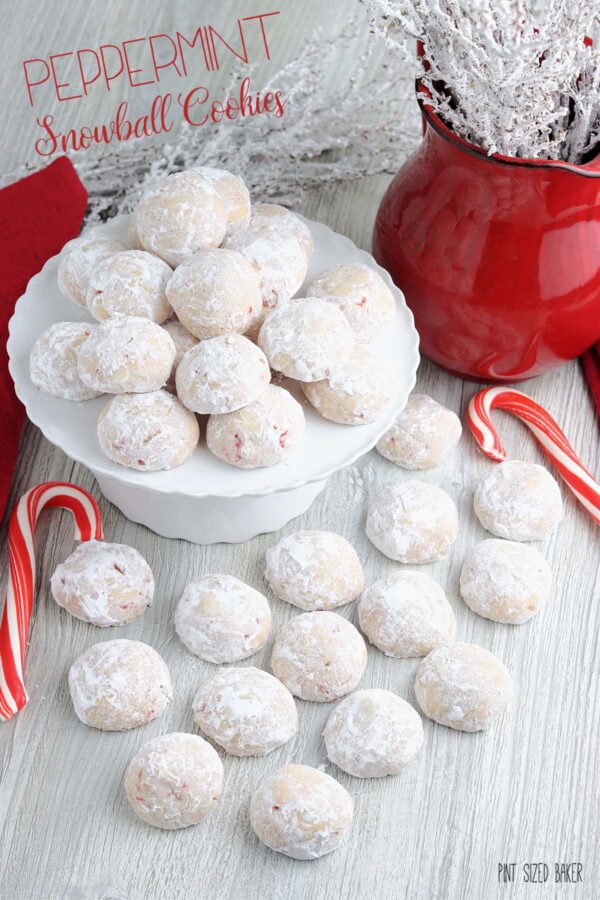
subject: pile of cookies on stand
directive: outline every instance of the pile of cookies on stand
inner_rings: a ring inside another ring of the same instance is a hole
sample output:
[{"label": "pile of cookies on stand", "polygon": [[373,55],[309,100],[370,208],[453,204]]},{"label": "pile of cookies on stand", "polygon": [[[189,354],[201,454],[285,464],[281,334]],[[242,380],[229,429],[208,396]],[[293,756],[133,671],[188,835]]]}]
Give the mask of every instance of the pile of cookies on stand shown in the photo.
[{"label": "pile of cookies on stand", "polygon": [[[31,354],[31,374],[38,387],[64,399],[84,400],[105,392],[113,395],[99,416],[98,437],[105,455],[123,465],[147,471],[183,464],[199,441],[197,413],[208,414],[208,448],[225,462],[241,468],[274,465],[300,448],[304,421],[303,409],[283,386],[272,384],[272,371],[301,382],[306,399],[325,417],[350,426],[373,420],[385,410],[396,384],[393,365],[370,346],[395,315],[393,297],[377,273],[364,266],[336,266],[316,277],[302,299],[294,296],[305,280],[312,242],[304,222],[279,206],[251,204],[241,179],[217,170],[199,169],[166,177],[143,196],[130,221],[131,250],[94,232],[67,244],[60,263],[61,290],[90,311],[100,324],[60,323],[40,338]],[[335,766],[357,779],[398,775],[420,753],[425,739],[420,715],[408,702],[387,689],[357,690],[369,659],[364,636],[378,651],[395,658],[424,657],[416,675],[415,694],[422,713],[439,724],[467,732],[488,729],[502,714],[513,696],[512,678],[503,663],[482,646],[455,641],[456,619],[443,587],[419,567],[449,555],[460,524],[456,506],[444,489],[425,481],[397,474],[378,485],[369,503],[366,532],[374,547],[399,564],[395,573],[366,587],[361,561],[345,537],[326,531],[296,531],[279,540],[265,555],[265,579],[277,601],[301,610],[274,638],[270,671],[235,664],[254,655],[271,636],[272,618],[268,597],[231,575],[208,573],[185,588],[175,610],[174,628],[189,654],[218,666],[213,677],[198,686],[192,710],[198,730],[230,757],[265,755],[289,742],[299,727],[296,700],[335,704],[323,734],[327,756]],[[474,507],[481,524],[496,537],[477,543],[464,561],[460,581],[461,598],[475,613],[497,622],[519,625],[534,616],[549,596],[551,575],[543,556],[527,543],[548,537],[562,518],[562,499],[556,482],[543,467],[523,462],[506,462],[493,467],[476,490]],[[177,688],[162,657],[146,643],[116,639],[93,644],[70,666],[69,686],[75,714],[88,726],[113,732],[136,728],[162,715]],[[142,744],[126,770],[123,789],[133,809],[143,821],[166,830],[199,824],[221,801],[224,765],[215,747],[198,734],[172,733]],[[297,859],[315,859],[336,849],[352,825],[353,797],[335,778],[316,768],[293,763],[274,772],[255,788],[250,808],[251,827],[268,847]],[[153,603],[154,574],[136,549],[91,540],[81,544],[51,577],[54,600],[71,614],[97,627],[115,627],[135,620]],[[427,396],[415,395],[376,447],[380,454],[405,471],[434,468],[456,447],[462,433],[459,417]],[[334,610],[356,602],[358,628]]]}]

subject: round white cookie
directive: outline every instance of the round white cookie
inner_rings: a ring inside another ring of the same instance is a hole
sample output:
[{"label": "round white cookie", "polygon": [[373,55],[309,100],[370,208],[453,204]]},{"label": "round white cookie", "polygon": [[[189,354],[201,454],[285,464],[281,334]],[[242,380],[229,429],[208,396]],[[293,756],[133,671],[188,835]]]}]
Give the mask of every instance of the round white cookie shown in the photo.
[{"label": "round white cookie", "polygon": [[156,184],[146,190],[134,212],[136,237],[143,248],[159,256],[173,268],[186,262],[196,253],[220,246],[225,236],[227,223],[227,213],[221,198],[211,182],[196,172],[190,171],[172,174],[164,177]]},{"label": "round white cookie", "polygon": [[223,780],[223,767],[217,752],[204,740],[196,735],[184,733],[172,733],[154,738],[140,748],[131,761],[125,773],[124,786],[127,799],[137,816],[149,825],[168,830],[178,829],[198,824],[217,806],[221,795]]},{"label": "round white cookie", "polygon": [[409,570],[397,572],[376,582],[365,591],[358,605],[359,625],[369,641],[388,656],[403,658],[424,656],[437,647],[449,641],[454,637],[456,629],[455,616],[443,590],[435,580],[423,572]]},{"label": "round white cookie", "polygon": [[31,380],[35,387],[44,392],[60,399],[80,401],[96,398],[101,393],[85,383],[79,375],[78,366],[78,354],[81,347],[94,330],[95,326],[80,322],[61,322],[53,325],[36,339],[31,351],[29,363]]},{"label": "round white cookie", "polygon": [[242,178],[224,169],[206,166],[201,166],[191,169],[212,184],[217,192],[225,208],[226,216],[226,236],[228,237],[248,227],[251,215],[251,204],[249,191]]},{"label": "round white cookie", "polygon": [[86,301],[86,305],[94,317],[100,321],[125,316],[137,316],[149,319],[158,324],[165,322],[172,314],[172,310],[166,298],[166,285],[173,272],[169,265],[157,256],[141,250],[128,250],[112,254],[102,260],[95,266],[90,275]]},{"label": "round white cookie", "polygon": [[363,639],[354,626],[341,616],[329,611],[319,611],[300,614],[284,626],[278,634],[272,651],[271,664],[274,675],[281,680],[294,695],[302,699],[319,702],[328,702],[338,699],[353,690],[360,681],[367,663],[367,650]]},{"label": "round white cookie", "polygon": [[482,480],[477,487],[474,498],[474,506],[476,514],[483,527],[499,537],[517,541],[539,541],[549,537],[561,521],[563,514],[563,505],[559,487],[552,475],[542,466],[527,462],[510,460],[495,465]]},{"label": "round white cookie", "polygon": [[328,377],[349,358],[354,346],[354,335],[343,314],[335,307],[321,300],[306,297],[281,306],[269,313],[258,334],[258,343],[269,361],[271,367],[287,376],[303,382],[318,381]]},{"label": "round white cookie", "polygon": [[167,285],[167,297],[178,318],[187,329],[198,338],[205,339],[229,333],[243,334],[250,329],[260,316],[262,307],[258,278],[253,268],[241,254],[228,249],[221,248],[196,254],[189,262],[179,267],[173,275]]},{"label": "round white cookie", "polygon": [[74,709],[79,719],[86,725],[107,731],[122,731],[138,727],[161,715],[172,698],[172,689],[169,671],[163,659],[153,648],[143,642],[121,639],[94,644],[74,661],[69,671],[68,682]]},{"label": "round white cookie", "polygon": [[271,588],[278,598],[306,611],[331,609],[350,603],[360,594],[364,586],[364,575],[362,566],[355,550],[345,538],[332,532],[303,530],[286,536],[267,551],[265,577]]},{"label": "round white cookie", "polygon": [[405,408],[388,431],[377,443],[376,448],[380,454],[400,467],[412,470],[423,470],[438,466],[458,443],[462,433],[461,422],[457,415],[428,396],[420,394],[413,394],[409,398]]},{"label": "round white cookie", "polygon": [[199,728],[229,754],[240,757],[265,755],[289,741],[297,731],[298,719],[295,703],[291,694],[280,681],[265,671],[252,667],[236,668],[223,668],[212,680],[201,686],[196,694],[193,705],[194,719]]},{"label": "round white cookie", "polygon": [[354,332],[357,342],[368,343],[382,335],[392,324],[396,310],[394,296],[379,273],[369,266],[360,264],[337,264],[320,273],[316,278],[311,281],[306,290],[307,295],[325,300],[335,305],[343,312]]},{"label": "round white cookie", "polygon": [[390,361],[379,352],[363,347],[356,347],[348,359],[332,371],[326,379],[303,384],[302,388],[305,395],[313,407],[325,418],[338,424],[351,425],[360,425],[372,422],[381,416],[389,406],[397,393],[399,382],[398,370]]},{"label": "round white cookie", "polygon": [[148,564],[138,551],[126,545],[96,541],[87,541],[80,544],[68,558],[58,566],[50,579],[51,591],[57,604],[79,619],[101,627],[126,624],[139,616],[152,603],[155,584],[152,572]]},{"label": "round white cookie", "polygon": [[301,406],[288,391],[270,383],[252,403],[235,412],[222,415],[213,415],[209,418],[206,435],[208,449],[226,463],[242,468],[256,468],[276,465],[286,460],[298,450],[302,442],[305,429],[304,413]]},{"label": "round white cookie", "polygon": [[162,326],[170,336],[175,346],[176,353],[170,375],[165,386],[166,390],[172,393],[176,393],[176,370],[183,357],[186,352],[199,343],[199,340],[193,335],[176,319],[169,320]]},{"label": "round white cookie", "polygon": [[116,394],[123,393],[144,393],[157,390],[165,384],[170,374],[176,353],[173,341],[165,330],[150,320],[134,316],[128,316],[104,321],[96,327],[78,351],[78,373],[83,382],[96,391]]},{"label": "round white cookie", "polygon": [[191,456],[199,442],[199,426],[195,415],[184,407],[177,398],[166,391],[160,390],[143,394],[121,394],[114,397],[104,406],[98,418],[97,434],[101,450],[113,462],[141,471],[147,472],[172,469],[182,464]]},{"label": "round white cookie", "polygon": [[88,230],[78,237],[66,243],[60,254],[58,265],[57,277],[59,290],[64,296],[85,307],[90,275],[92,271],[99,262],[113,254],[127,249],[123,243],[113,238],[107,237],[102,227],[96,227]]},{"label": "round white cookie", "polygon": [[266,778],[253,795],[250,807],[250,819],[252,827],[258,838],[271,849],[296,859],[316,859],[337,849],[351,826],[353,811],[352,797],[337,781],[318,769],[296,764],[286,766]]},{"label": "round white cookie", "polygon": [[521,624],[532,618],[548,600],[551,591],[552,573],[544,558],[536,549],[525,544],[505,540],[489,539],[480,542],[472,548],[465,560],[460,574],[460,593],[466,605],[479,615],[494,621],[510,624]]},{"label": "round white cookie", "polygon": [[345,772],[359,778],[373,778],[399,774],[419,753],[423,745],[424,735],[421,718],[411,705],[390,691],[378,689],[358,690],[342,700],[330,716],[323,733],[328,758]]},{"label": "round white cookie", "polygon": [[180,638],[190,652],[209,662],[224,663],[239,661],[256,653],[269,637],[272,620],[271,611],[265,596],[231,575],[209,574],[187,586],[177,606],[175,614],[175,628]]},{"label": "round white cookie", "polygon": [[446,644],[432,651],[422,662],[417,673],[415,688],[416,698],[424,714],[438,723],[458,730],[470,732],[485,730],[502,714],[512,698],[513,692],[512,679],[504,664],[485,648],[474,644],[454,642]]},{"label": "round white cookie", "polygon": [[425,564],[444,558],[457,535],[458,527],[458,513],[454,503],[447,493],[435,485],[415,480],[405,480],[398,478],[383,484],[376,492],[368,508],[366,532],[372,543],[383,553],[391,559],[410,564]]},{"label": "round white cookie", "polygon": [[265,354],[247,338],[237,334],[226,334],[203,341],[186,353],[181,361],[176,374],[176,385],[178,397],[187,408],[200,414],[223,414],[236,411],[257,399],[271,381],[271,372]]}]

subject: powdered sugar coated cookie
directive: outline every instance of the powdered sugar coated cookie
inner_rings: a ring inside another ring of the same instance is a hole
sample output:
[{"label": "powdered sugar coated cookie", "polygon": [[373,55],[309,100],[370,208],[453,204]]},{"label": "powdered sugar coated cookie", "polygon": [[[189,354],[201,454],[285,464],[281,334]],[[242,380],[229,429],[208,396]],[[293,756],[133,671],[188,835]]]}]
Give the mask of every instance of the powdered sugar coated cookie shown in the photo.
[{"label": "powdered sugar coated cookie", "polygon": [[517,541],[537,541],[546,539],[559,524],[563,515],[563,506],[560,490],[555,480],[544,467],[528,462],[509,460],[494,466],[477,487],[474,498],[474,506],[476,514],[483,527],[497,536]]},{"label": "powdered sugar coated cookie", "polygon": [[409,398],[405,408],[388,431],[377,444],[376,448],[381,455],[403,468],[414,470],[428,469],[439,465],[457,444],[462,434],[461,422],[457,415],[428,396],[420,394],[413,394]]},{"label": "powdered sugar coated cookie", "polygon": [[360,264],[337,264],[320,273],[308,286],[306,290],[307,295],[325,300],[337,306],[345,315],[355,334],[357,342],[368,343],[374,340],[385,332],[393,322],[396,310],[393,294],[379,273],[369,266]]},{"label": "powdered sugar coated cookie", "polygon": [[149,319],[159,324],[167,320],[172,314],[172,310],[166,298],[166,285],[172,274],[172,269],[160,258],[144,251],[136,250],[128,250],[113,254],[99,262],[91,272],[86,299],[86,305],[94,317],[100,321],[125,316],[137,316]]},{"label": "powdered sugar coated cookie", "polygon": [[229,236],[248,227],[250,221],[251,209],[250,194],[242,178],[226,170],[207,166],[195,167],[190,171],[195,172],[210,183],[216,190],[225,208],[227,221],[226,228],[226,236]]},{"label": "powdered sugar coated cookie", "polygon": [[78,322],[61,322],[53,325],[38,337],[31,350],[29,363],[31,380],[35,387],[57,398],[75,401],[82,401],[97,397],[101,393],[88,385],[81,379],[78,369],[78,354],[81,347],[94,330],[95,326]]},{"label": "powdered sugar coated cookie", "polygon": [[113,238],[107,237],[102,228],[96,227],[88,230],[78,237],[68,242],[64,245],[59,258],[57,276],[59,289],[62,294],[80,305],[85,306],[91,272],[99,262],[116,252],[125,251],[126,247],[123,243]]}]

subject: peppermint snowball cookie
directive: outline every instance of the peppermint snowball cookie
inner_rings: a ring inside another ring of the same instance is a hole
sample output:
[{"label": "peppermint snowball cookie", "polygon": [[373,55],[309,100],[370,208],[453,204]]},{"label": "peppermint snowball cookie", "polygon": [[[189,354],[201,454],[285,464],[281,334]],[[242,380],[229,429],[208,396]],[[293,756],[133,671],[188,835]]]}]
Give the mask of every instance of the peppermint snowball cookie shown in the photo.
[{"label": "peppermint snowball cookie", "polygon": [[319,858],[338,849],[351,825],[353,814],[353,800],[349,793],[334,779],[320,770],[306,766],[293,764],[286,766],[269,776],[259,787],[252,797],[250,808],[250,823],[258,838],[271,849],[293,858],[305,860]]},{"label": "peppermint snowball cookie", "polygon": [[187,408],[195,412],[205,414],[224,414],[238,410],[257,399],[271,381],[271,372],[265,354],[248,339],[238,334],[227,334],[203,341],[185,354],[179,365],[176,375],[176,385],[178,397]]},{"label": "peppermint snowball cookie", "polygon": [[164,390],[143,394],[120,394],[111,399],[102,410],[98,419],[97,434],[101,450],[113,462],[141,471],[147,472],[172,469],[186,462],[198,445],[200,433],[196,416],[182,405],[177,398]]},{"label": "peppermint snowball cookie", "polygon": [[80,544],[64,563],[58,566],[51,578],[51,592],[56,602],[75,617],[101,627],[126,624],[139,616],[152,603],[155,584],[152,572],[148,564],[138,551],[126,545],[96,541],[87,541]]},{"label": "peppermint snowball cookie", "polygon": [[462,433],[460,418],[453,412],[426,395],[414,394],[409,397],[405,408],[388,431],[377,443],[376,448],[380,454],[400,467],[412,470],[423,470],[438,466],[449,454],[459,441]]},{"label": "peppermint snowball cookie", "polygon": [[188,261],[192,256],[200,251],[219,247],[225,236],[227,224],[227,212],[221,197],[209,180],[192,171],[172,174],[165,177],[144,193],[135,211],[135,229],[139,242],[143,248],[159,256],[173,268]]},{"label": "peppermint snowball cookie", "polygon": [[378,689],[358,691],[345,698],[336,708],[329,718],[323,733],[328,758],[341,769],[351,775],[360,778],[375,778],[399,774],[419,753],[423,745],[424,735],[421,718],[411,705],[390,691]]},{"label": "peppermint snowball cookie", "polygon": [[347,361],[354,347],[354,335],[344,316],[337,308],[317,299],[305,298],[281,306],[268,315],[258,334],[258,344],[265,354],[272,368],[291,378],[304,382],[318,381],[328,377]]},{"label": "peppermint snowball cookie", "polygon": [[360,425],[372,422],[379,418],[389,406],[397,392],[399,384],[398,372],[396,367],[380,353],[367,348],[357,347],[346,361],[332,371],[328,378],[323,380],[304,384],[302,388],[305,395],[313,407],[325,418],[338,424],[351,425]]},{"label": "peppermint snowball cookie", "polygon": [[52,326],[37,339],[32,348],[30,355],[30,377],[35,387],[44,392],[60,399],[75,401],[88,400],[99,396],[100,392],[92,388],[81,379],[78,369],[78,352],[96,326],[78,322],[61,322]]},{"label": "peppermint snowball cookie", "polygon": [[521,543],[503,540],[489,539],[477,544],[466,557],[460,576],[460,593],[465,603],[471,610],[487,619],[508,624],[521,624],[532,618],[548,600],[551,591],[552,573],[543,556],[534,548]]},{"label": "peppermint snowball cookie", "polygon": [[246,333],[261,315],[262,305],[257,274],[245,258],[240,254],[228,249],[217,249],[197,254],[186,264],[179,267],[171,278],[167,286],[167,297],[182,324],[196,337],[205,339],[228,333]]},{"label": "peppermint snowball cookie", "polygon": [[152,321],[134,316],[127,316],[108,320],[97,325],[78,352],[78,370],[81,380],[95,391],[116,394],[134,392],[144,393],[157,390],[165,384],[170,374],[176,353],[174,343],[166,331]]},{"label": "peppermint snowball cookie", "polygon": [[95,644],[75,660],[69,671],[68,682],[74,709],[79,719],[86,725],[107,731],[123,731],[141,726],[161,715],[172,698],[172,688],[169,671],[163,659],[153,648],[142,642],[120,639]]},{"label": "peppermint snowball cookie", "polygon": [[269,204],[258,204],[253,208],[252,217],[248,228],[229,237],[224,246],[243,254],[258,274],[263,307],[266,312],[287,302],[300,288],[305,280],[312,248],[312,238],[309,230],[300,219],[282,207]]},{"label": "peppermint snowball cookie", "polygon": [[91,272],[99,262],[113,254],[127,249],[123,243],[106,235],[103,228],[93,228],[64,245],[59,258],[57,276],[59,289],[62,294],[85,308]]},{"label": "peppermint snowball cookie", "polygon": [[422,662],[418,670],[415,685],[416,698],[422,710],[427,716],[440,724],[462,731],[473,732],[487,729],[503,713],[513,696],[512,678],[503,663],[487,650],[479,645],[455,642],[444,645],[431,652]]},{"label": "peppermint snowball cookie", "polygon": [[360,627],[371,643],[390,657],[405,658],[424,656],[437,647],[453,639],[456,629],[455,616],[443,590],[435,580],[424,573],[416,571],[401,571],[378,581],[365,591],[359,603],[358,612]]},{"label": "peppermint snowball cookie", "polygon": [[536,464],[520,461],[506,461],[496,465],[478,485],[474,498],[475,513],[483,527],[497,536],[515,541],[540,541],[550,536],[563,518],[563,506],[560,490],[555,480],[545,468]]},{"label": "peppermint snowball cookie", "polygon": [[193,705],[194,719],[199,728],[229,754],[240,757],[265,755],[289,741],[297,731],[298,719],[295,703],[291,694],[280,681],[265,671],[252,667],[222,669],[209,683],[200,687],[195,697]]},{"label": "peppermint snowball cookie", "polygon": [[302,614],[291,620],[277,635],[271,658],[271,665],[273,672],[295,696],[305,700],[320,702],[329,702],[338,699],[353,690],[360,681],[367,663],[367,651],[364,641],[354,626],[346,619],[328,610]]},{"label": "peppermint snowball cookie", "polygon": [[196,173],[210,183],[217,192],[225,208],[226,216],[226,236],[229,236],[248,227],[251,215],[251,204],[249,191],[244,182],[240,177],[226,170],[207,166],[195,167],[190,171]]},{"label": "peppermint snowball cookie", "polygon": [[408,564],[424,564],[443,559],[458,534],[458,514],[455,504],[445,491],[432,484],[414,480],[396,479],[382,485],[376,492],[368,508],[366,528],[367,536],[379,550],[391,559]]},{"label": "peppermint snowball cookie", "polygon": [[204,660],[214,663],[227,663],[242,660],[256,653],[269,637],[272,621],[271,611],[265,596],[233,576],[217,574],[209,574],[187,586],[177,606],[175,614],[175,628],[180,638],[190,652]]},{"label": "peppermint snowball cookie", "polygon": [[347,540],[340,535],[325,531],[299,531],[285,537],[267,551],[265,577],[271,588],[278,598],[306,611],[331,609],[350,603],[360,594],[364,586],[364,575],[362,566],[356,552]]},{"label": "peppermint snowball cookie", "polygon": [[137,816],[149,825],[168,830],[173,830],[199,824],[218,804],[221,796],[223,780],[223,767],[217,752],[204,740],[196,735],[184,733],[170,733],[149,741],[136,753],[125,772],[124,783],[126,797]]},{"label": "peppermint snowball cookie", "polygon": [[165,388],[172,393],[176,393],[176,370],[183,357],[186,352],[199,343],[198,339],[193,335],[176,319],[172,319],[162,326],[172,339],[175,346],[176,353],[169,378],[166,383]]},{"label": "peppermint snowball cookie", "polygon": [[136,316],[149,319],[159,324],[167,320],[172,314],[172,310],[166,298],[166,285],[173,271],[161,258],[140,250],[129,250],[113,254],[99,262],[91,272],[86,299],[87,307],[95,318],[101,321],[124,316]]},{"label": "peppermint snowball cookie", "polygon": [[226,463],[245,469],[273,466],[285,461],[299,449],[303,439],[305,428],[304,414],[301,405],[283,388],[270,383],[256,400],[236,412],[220,415],[212,415],[208,421],[206,437],[209,450]]},{"label": "peppermint snowball cookie", "polygon": [[355,334],[357,342],[368,343],[382,335],[393,322],[396,310],[393,294],[379,273],[369,266],[358,264],[349,265],[337,264],[320,273],[308,286],[306,290],[307,295],[328,301],[338,307],[346,317]]}]

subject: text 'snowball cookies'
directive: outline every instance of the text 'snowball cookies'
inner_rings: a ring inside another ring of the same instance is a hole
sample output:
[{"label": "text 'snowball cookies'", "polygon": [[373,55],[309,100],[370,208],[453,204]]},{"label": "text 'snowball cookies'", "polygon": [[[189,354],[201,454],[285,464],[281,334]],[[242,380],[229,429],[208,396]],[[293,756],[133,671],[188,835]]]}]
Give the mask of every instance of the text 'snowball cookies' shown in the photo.
[{"label": "text 'snowball cookies'", "polygon": [[219,247],[225,237],[227,221],[226,209],[218,193],[210,182],[197,173],[190,171],[177,173],[164,177],[154,186],[146,190],[134,212],[136,233],[140,244],[145,249],[159,256],[171,266],[179,266],[200,251]]},{"label": "text 'snowball cookies'", "polygon": [[414,470],[421,470],[435,467],[441,463],[460,440],[462,429],[459,417],[453,412],[426,395],[414,394],[409,397],[405,408],[388,431],[377,443],[376,448],[381,455],[403,468]]},{"label": "text 'snowball cookies'", "polygon": [[348,359],[332,371],[327,379],[303,384],[303,392],[313,407],[325,418],[338,424],[359,425],[373,422],[383,414],[397,393],[399,381],[397,368],[380,353],[361,347],[356,347]]},{"label": "text 'snowball cookies'", "polygon": [[535,615],[550,597],[552,573],[543,556],[534,548],[522,543],[503,540],[489,539],[480,542],[472,548],[463,565],[460,577],[460,593],[467,606],[479,615],[494,621],[510,624],[520,624],[527,621]]},{"label": "text 'snowball cookies'", "polygon": [[301,405],[283,388],[269,383],[256,400],[236,412],[211,416],[208,421],[206,437],[209,450],[226,463],[242,468],[255,468],[271,466],[284,462],[299,449],[303,439],[305,428],[304,414]]},{"label": "text 'snowball cookies'", "polygon": [[395,315],[395,301],[392,293],[379,273],[369,266],[358,264],[347,265],[337,264],[322,272],[309,284],[306,290],[307,295],[325,300],[337,306],[345,315],[355,334],[357,342],[368,343],[382,335],[391,324]]},{"label": "text 'snowball cookies'", "polygon": [[454,503],[447,493],[435,485],[424,482],[398,478],[382,485],[376,492],[368,508],[366,532],[372,543],[389,558],[408,564],[425,564],[444,558],[456,537],[458,529],[458,513]]},{"label": "text 'snowball cookies'", "polygon": [[330,716],[323,733],[328,758],[346,773],[361,778],[374,778],[398,774],[417,756],[423,746],[424,736],[421,718],[411,705],[390,691],[378,689],[357,691],[342,700]]},{"label": "text 'snowball cookies'", "polygon": [[56,603],[78,618],[101,627],[125,624],[135,619],[152,603],[154,592],[154,577],[148,564],[138,551],[126,545],[93,541],[88,541],[80,544],[68,558],[58,566],[51,578],[51,591]]},{"label": "text 'snowball cookies'", "polygon": [[176,393],[176,370],[181,360],[186,352],[199,343],[199,339],[192,335],[177,319],[173,319],[163,324],[164,329],[169,334],[175,346],[176,353],[169,378],[164,388],[172,393]]},{"label": "text 'snowball cookies'", "polygon": [[269,361],[271,367],[287,376],[304,382],[317,381],[328,377],[349,358],[354,346],[354,335],[343,314],[334,306],[312,298],[303,298],[279,307],[267,315],[258,336],[258,343]]},{"label": "text 'snowball cookies'", "polygon": [[315,610],[332,609],[349,603],[355,599],[364,588],[364,575],[362,566],[354,549],[347,540],[340,535],[325,531],[299,531],[285,537],[267,551],[265,577],[271,588],[278,598],[304,610]]},{"label": "text 'snowball cookies'", "polygon": [[199,728],[229,754],[241,757],[265,755],[289,741],[296,732],[298,721],[295,703],[291,694],[280,681],[265,671],[252,667],[236,668],[224,668],[209,682],[201,686],[196,694],[193,705],[194,719]]},{"label": "text 'snowball cookies'", "polygon": [[184,355],[177,370],[176,377],[177,396],[188,409],[201,414],[224,414],[238,410],[257,399],[271,380],[271,372],[265,354],[248,339],[238,334],[226,334],[203,341]]},{"label": "text 'snowball cookies'", "polygon": [[191,171],[196,173],[208,181],[216,190],[225,208],[226,216],[226,234],[229,236],[246,228],[250,222],[251,210],[250,194],[243,180],[238,176],[226,170],[207,166],[194,167]]},{"label": "text 'snowball cookies'", "polygon": [[196,735],[184,733],[172,733],[152,739],[141,747],[131,761],[125,773],[124,782],[126,796],[136,815],[149,825],[169,830],[182,828],[197,824],[217,806],[221,795],[223,780],[223,767],[217,752],[204,740]]},{"label": "text 'snowball cookies'", "polygon": [[243,254],[258,273],[264,311],[268,311],[286,302],[298,291],[305,279],[312,248],[312,238],[308,227],[295,215],[282,207],[271,204],[257,204],[253,209],[249,227],[227,239],[226,246]]},{"label": "text 'snowball cookies'", "polygon": [[192,653],[207,661],[215,663],[235,662],[253,655],[266,641],[270,633],[272,618],[268,602],[262,594],[233,576],[216,574],[209,574],[186,587],[175,611],[175,628],[181,640]]},{"label": "text 'snowball cookies'", "polygon": [[30,356],[30,376],[35,387],[44,392],[60,399],[80,401],[96,398],[101,393],[88,385],[81,379],[78,369],[78,352],[96,326],[78,322],[61,322],[53,325],[38,338],[32,348]]},{"label": "text 'snowball cookies'", "polygon": [[83,382],[96,391],[116,394],[134,392],[144,393],[159,389],[165,384],[170,374],[176,352],[172,339],[164,329],[150,320],[133,316],[107,320],[98,325],[78,351],[78,373]]},{"label": "text 'snowball cookies'", "polygon": [[370,642],[389,656],[400,658],[424,656],[437,647],[453,639],[456,629],[455,616],[443,590],[437,582],[425,573],[410,570],[397,572],[376,582],[365,591],[358,605],[359,625]]},{"label": "text 'snowball cookies'", "polygon": [[228,333],[246,333],[261,315],[262,305],[257,274],[243,255],[223,248],[196,254],[188,263],[179,267],[171,278],[167,286],[167,297],[181,323],[198,338],[205,339]]},{"label": "text 'snowball cookies'", "polygon": [[166,298],[166,285],[173,272],[170,266],[158,257],[148,252],[137,250],[128,250],[113,254],[99,262],[91,272],[86,299],[87,307],[95,318],[101,321],[124,316],[137,316],[149,319],[159,324],[167,320],[172,314],[172,310]]},{"label": "text 'snowball cookies'", "polygon": [[454,642],[438,648],[430,653],[422,662],[417,673],[415,685],[416,698],[422,710],[427,716],[440,724],[462,731],[473,732],[487,729],[504,711],[512,698],[513,692],[512,678],[503,663],[485,648],[474,644]]},{"label": "text 'snowball cookies'", "polygon": [[88,726],[108,731],[122,731],[138,727],[161,715],[172,698],[172,688],[168,668],[159,654],[147,644],[137,641],[118,639],[95,644],[75,660],[69,671],[69,687],[74,708],[79,719]]},{"label": "text 'snowball cookies'", "polygon": [[350,827],[353,815],[353,798],[337,781],[318,769],[301,765],[288,765],[266,778],[253,795],[250,807],[250,819],[252,827],[258,838],[271,849],[296,859],[314,859],[324,856],[338,848]]},{"label": "text 'snowball cookies'", "polygon": [[112,398],[101,411],[98,421],[97,434],[101,450],[113,462],[141,471],[169,470],[182,464],[191,456],[199,442],[199,426],[195,415],[183,406],[178,399],[165,390],[142,394],[120,394]]},{"label": "text 'snowball cookies'", "polygon": [[302,699],[319,702],[329,702],[340,698],[354,689],[362,677],[367,661],[367,653],[364,641],[354,626],[340,615],[327,611],[320,611],[301,614],[290,621],[277,635],[271,658],[271,665],[274,675],[281,680],[294,695]]},{"label": "text 'snowball cookies'", "polygon": [[474,498],[474,506],[476,514],[483,527],[499,537],[517,541],[533,541],[544,540],[553,532],[562,519],[563,507],[560,489],[551,474],[542,466],[527,462],[509,460],[496,465],[490,470],[477,487]]},{"label": "text 'snowball cookies'", "polygon": [[123,243],[115,239],[105,236],[103,230],[99,228],[92,228],[80,236],[68,242],[64,246],[59,257],[57,277],[59,290],[62,294],[80,305],[85,307],[90,275],[96,265],[102,260],[116,252],[123,251],[127,249]]}]

